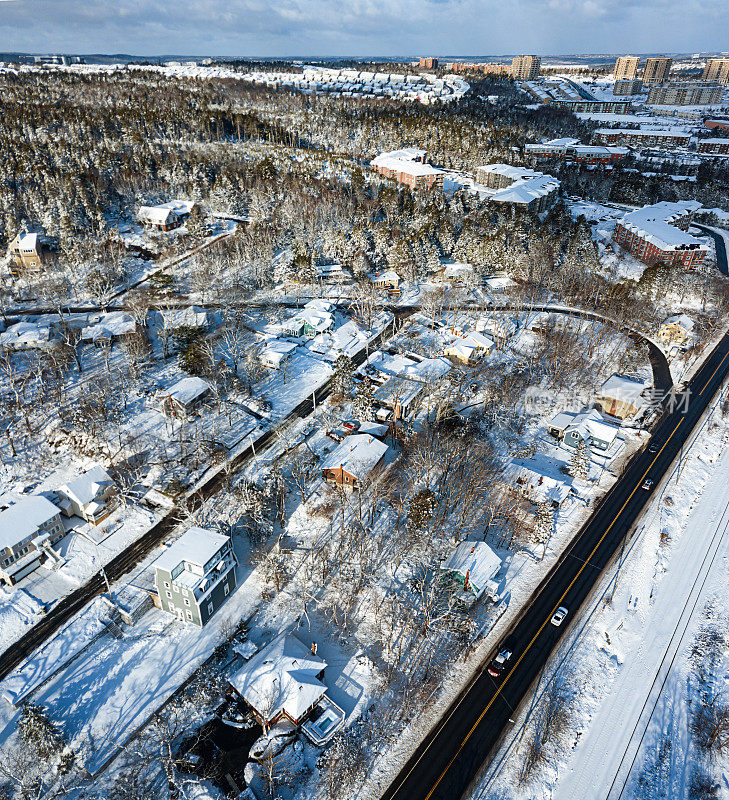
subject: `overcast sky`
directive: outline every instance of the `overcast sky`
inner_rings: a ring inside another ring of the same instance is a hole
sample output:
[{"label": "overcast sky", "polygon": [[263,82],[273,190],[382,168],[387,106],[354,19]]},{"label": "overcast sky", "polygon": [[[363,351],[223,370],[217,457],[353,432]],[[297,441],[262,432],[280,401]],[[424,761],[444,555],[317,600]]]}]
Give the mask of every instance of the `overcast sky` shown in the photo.
[{"label": "overcast sky", "polygon": [[332,55],[375,56],[431,54],[472,55],[531,52],[541,54],[683,51],[710,51],[729,48],[729,2],[725,0],[0,0],[0,50],[35,52],[78,52],[255,56]]}]

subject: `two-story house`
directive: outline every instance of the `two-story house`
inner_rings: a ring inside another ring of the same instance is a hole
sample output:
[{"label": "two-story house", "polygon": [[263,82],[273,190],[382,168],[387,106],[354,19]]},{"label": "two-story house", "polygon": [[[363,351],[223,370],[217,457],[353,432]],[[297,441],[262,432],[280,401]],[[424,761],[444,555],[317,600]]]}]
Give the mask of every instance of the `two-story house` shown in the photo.
[{"label": "two-story house", "polygon": [[58,508],[45,497],[39,495],[21,496],[0,510],[0,580],[8,585],[12,585],[37,568],[48,551],[44,547],[56,544],[65,534]]},{"label": "two-story house", "polygon": [[60,487],[57,493],[59,497],[59,504],[62,511],[66,516],[76,515],[91,523],[96,525],[108,516],[118,504],[117,488],[114,481],[104,468],[99,465],[94,465],[81,475]]},{"label": "two-story house", "polygon": [[178,620],[203,627],[236,587],[235,567],[237,562],[230,538],[215,532],[197,527],[191,527],[154,562],[155,572],[155,584],[161,609],[176,616]]},{"label": "two-story house", "polygon": [[22,231],[13,238],[9,244],[10,264],[11,273],[16,276],[30,270],[37,270],[53,260],[55,256],[47,240],[39,234]]}]

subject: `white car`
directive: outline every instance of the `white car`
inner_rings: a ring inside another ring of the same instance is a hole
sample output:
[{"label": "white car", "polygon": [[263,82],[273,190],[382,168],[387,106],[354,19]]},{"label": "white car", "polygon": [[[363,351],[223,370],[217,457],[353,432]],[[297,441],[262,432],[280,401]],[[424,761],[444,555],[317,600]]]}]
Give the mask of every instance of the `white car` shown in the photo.
[{"label": "white car", "polygon": [[557,627],[561,625],[568,613],[568,609],[564,606],[560,606],[556,611],[550,620],[551,624]]}]

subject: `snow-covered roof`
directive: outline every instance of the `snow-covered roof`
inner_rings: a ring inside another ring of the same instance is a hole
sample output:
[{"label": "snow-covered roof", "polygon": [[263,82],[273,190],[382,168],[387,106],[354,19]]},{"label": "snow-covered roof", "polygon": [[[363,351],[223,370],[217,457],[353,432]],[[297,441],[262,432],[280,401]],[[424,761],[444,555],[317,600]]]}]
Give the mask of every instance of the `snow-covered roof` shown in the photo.
[{"label": "snow-covered roof", "polygon": [[599,411],[593,409],[575,415],[571,423],[566,427],[565,432],[573,430],[577,430],[582,438],[591,437],[611,444],[617,436],[619,428],[605,421]]},{"label": "snow-covered roof", "polygon": [[20,498],[6,509],[0,512],[0,548],[11,548],[19,542],[35,534],[39,527],[47,522],[59,513],[59,509],[47,499],[40,495],[31,495]]},{"label": "snow-covered roof", "polygon": [[[317,312],[322,312],[327,313],[331,312],[335,305],[330,301],[319,298],[316,298],[309,301],[305,304],[304,308]],[[341,270],[341,265],[330,265],[333,266],[338,266]]]},{"label": "snow-covered roof", "polygon": [[16,245],[20,250],[27,251],[35,251],[38,243],[38,233],[24,233],[22,234],[18,234],[15,239],[11,244]]},{"label": "snow-covered roof", "polygon": [[600,128],[595,131],[596,136],[609,136],[613,135],[647,137],[671,137],[689,140],[692,135],[678,128],[652,130],[617,128]]},{"label": "snow-covered roof", "polygon": [[0,345],[7,347],[14,348],[38,346],[48,344],[50,340],[50,327],[38,325],[37,323],[21,321],[8,327],[6,331],[0,334]]},{"label": "snow-covered roof", "polygon": [[146,222],[162,224],[166,224],[172,218],[177,216],[173,208],[157,206],[153,207],[149,206],[141,206],[138,213],[138,217],[141,221]]},{"label": "snow-covered roof", "polygon": [[501,568],[501,561],[486,542],[463,541],[444,563],[442,569],[446,571],[455,572],[465,577],[468,572],[468,584],[477,599],[483,594],[487,582],[493,579]]},{"label": "snow-covered roof", "polygon": [[195,306],[191,306],[183,309],[172,309],[160,311],[165,329],[172,329],[182,327],[201,327],[207,324],[207,313],[205,310]]},{"label": "snow-covered roof", "polygon": [[399,150],[382,153],[371,161],[371,166],[380,167],[393,171],[411,175],[417,177],[443,175],[443,170],[422,162],[426,155],[425,151],[414,148],[406,148]]},{"label": "snow-covered roof", "polygon": [[401,374],[406,377],[414,381],[428,382],[440,378],[452,369],[452,365],[445,357],[439,357],[435,358],[426,358],[421,361],[406,367]]},{"label": "snow-covered roof", "polygon": [[297,349],[297,344],[276,339],[266,342],[260,353],[260,358],[266,363],[276,366],[280,365],[291,353]]},{"label": "snow-covered roof", "polygon": [[371,277],[371,282],[376,284],[377,283],[389,283],[393,282],[397,285],[401,279],[399,275],[393,270],[387,270],[387,271]]},{"label": "snow-covered roof", "polygon": [[537,177],[541,177],[545,174],[528,168],[501,163],[487,165],[479,166],[477,172],[496,174],[512,179],[513,181],[517,181]]},{"label": "snow-covered roof", "polygon": [[693,249],[707,249],[706,244],[699,239],[679,229],[672,224],[683,217],[696,211],[701,208],[701,204],[696,201],[687,201],[671,202],[663,201],[626,214],[619,222],[624,228],[651,243],[662,250]]},{"label": "snow-covered roof", "polygon": [[219,533],[198,527],[191,527],[175,542],[160,555],[154,563],[155,567],[166,570],[170,572],[182,562],[187,562],[203,568],[230,539]]},{"label": "snow-covered roof", "polygon": [[322,466],[323,470],[341,468],[359,480],[364,481],[381,460],[387,451],[389,447],[376,438],[368,434],[355,434],[348,437],[333,451],[329,455]]},{"label": "snow-covered roof", "polygon": [[600,396],[612,398],[623,401],[630,401],[638,403],[646,386],[645,382],[618,374],[614,374],[603,383],[598,392]]},{"label": "snow-covered roof", "polygon": [[87,326],[83,328],[81,338],[85,341],[95,341],[100,338],[112,338],[136,332],[137,325],[136,320],[128,313],[121,311],[117,311],[106,314],[96,325]]},{"label": "snow-covered roof", "polygon": [[510,476],[519,483],[526,486],[534,499],[546,502],[555,502],[560,506],[572,491],[572,478],[562,472],[565,462],[542,455],[529,459],[512,459],[507,471]]},{"label": "snow-covered roof", "polygon": [[100,491],[115,483],[107,471],[101,465],[94,465],[84,473],[60,487],[61,492],[77,502],[83,507],[95,500]]},{"label": "snow-covered roof", "polygon": [[323,659],[313,654],[295,635],[283,633],[279,635],[268,645],[259,651],[230,678],[230,683],[249,705],[268,721],[284,713],[293,720],[298,721],[325,693],[327,687],[316,677],[328,666]]},{"label": "snow-covered roof", "polygon": [[673,315],[664,320],[662,324],[663,326],[676,324],[689,333],[694,327],[694,321],[684,313],[679,314]]},{"label": "snow-covered roof", "polygon": [[318,332],[322,332],[328,329],[333,323],[333,317],[329,312],[317,310],[316,308],[307,308],[305,307],[290,318],[283,325],[284,330],[296,330],[304,325],[308,325]]},{"label": "snow-covered roof", "polygon": [[211,390],[210,386],[207,382],[196,376],[190,376],[182,379],[166,390],[163,390],[161,394],[165,397],[170,397],[181,405],[186,406]]},{"label": "snow-covered roof", "polygon": [[560,181],[552,176],[543,175],[518,181],[505,188],[498,190],[490,197],[491,201],[521,204],[528,204],[541,197],[546,196],[559,189]]}]

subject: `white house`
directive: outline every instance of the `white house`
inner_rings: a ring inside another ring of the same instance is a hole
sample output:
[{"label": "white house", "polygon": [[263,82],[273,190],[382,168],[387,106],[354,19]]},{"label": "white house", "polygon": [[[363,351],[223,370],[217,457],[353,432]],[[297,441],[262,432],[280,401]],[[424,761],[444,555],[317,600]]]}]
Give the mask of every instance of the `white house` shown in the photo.
[{"label": "white house", "polygon": [[8,349],[19,350],[36,348],[41,349],[52,346],[54,342],[50,327],[33,322],[22,321],[9,326],[0,336],[0,346]]},{"label": "white house", "polygon": [[133,316],[123,311],[107,313],[98,323],[82,328],[81,341],[90,341],[99,346],[108,345],[116,339],[135,333],[137,328],[137,323]]},{"label": "white house", "polygon": [[566,462],[541,455],[531,459],[512,459],[509,465],[508,474],[524,496],[535,503],[546,502],[555,507],[560,507],[573,493],[573,479],[562,471]]},{"label": "white house", "polygon": [[7,584],[12,585],[38,567],[44,556],[53,554],[49,549],[65,535],[58,508],[45,497],[37,495],[19,497],[0,510],[0,580]]},{"label": "white house", "polygon": [[99,465],[94,465],[82,474],[60,487],[57,492],[59,499],[59,506],[64,515],[69,516],[77,515],[89,522],[96,525],[108,516],[117,505],[116,488],[115,482],[105,469]]},{"label": "white house", "polygon": [[316,307],[305,307],[298,312],[282,324],[282,332],[287,335],[298,338],[313,338],[320,334],[329,330],[334,325],[334,319],[332,314],[328,311],[320,309]]},{"label": "white house", "polygon": [[252,709],[261,723],[269,727],[284,718],[296,725],[300,724],[325,694],[327,687],[322,681],[327,663],[317,655],[315,646],[308,648],[293,634],[282,633],[257,653],[230,677],[230,684]]},{"label": "white house", "polygon": [[370,279],[372,284],[377,288],[391,291],[395,291],[399,289],[400,277],[394,270],[387,270],[387,271],[373,275]]},{"label": "white house", "polygon": [[441,570],[447,577],[458,585],[462,587],[462,599],[469,603],[479,599],[488,589],[496,590],[492,581],[501,569],[501,560],[485,542],[464,541],[460,543],[456,549],[442,565]]},{"label": "white house", "polygon": [[263,365],[272,369],[280,369],[293,355],[297,348],[296,343],[276,339],[266,342],[259,354],[259,359]]}]

